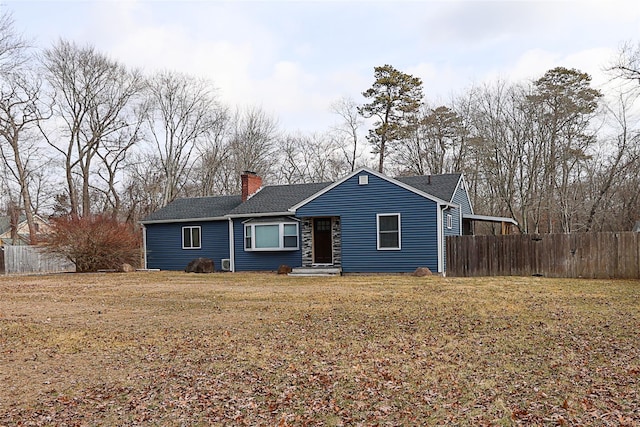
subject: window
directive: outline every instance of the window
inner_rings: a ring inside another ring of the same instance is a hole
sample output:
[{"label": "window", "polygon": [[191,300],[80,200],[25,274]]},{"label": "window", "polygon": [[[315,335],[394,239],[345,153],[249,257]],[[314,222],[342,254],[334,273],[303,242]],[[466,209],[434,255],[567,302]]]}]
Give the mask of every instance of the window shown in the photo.
[{"label": "window", "polygon": [[297,224],[284,224],[283,245],[284,248],[297,248],[298,243],[298,239]]},{"label": "window", "polygon": [[250,251],[285,250],[294,250],[298,249],[298,223],[273,223],[263,224],[257,223],[255,224],[245,224],[245,250]]},{"label": "window", "polygon": [[377,250],[398,250],[401,248],[400,235],[400,214],[377,214]]},{"label": "window", "polygon": [[201,249],[201,226],[189,226],[182,228],[183,249]]},{"label": "window", "polygon": [[452,229],[453,227],[452,215],[451,214],[447,214],[446,217],[446,225],[447,229]]},{"label": "window", "polygon": [[368,175],[360,175],[358,176],[359,180],[359,185],[367,185],[368,183]]},{"label": "window", "polygon": [[253,228],[250,226],[245,226],[245,249],[249,249],[252,248],[252,232]]}]

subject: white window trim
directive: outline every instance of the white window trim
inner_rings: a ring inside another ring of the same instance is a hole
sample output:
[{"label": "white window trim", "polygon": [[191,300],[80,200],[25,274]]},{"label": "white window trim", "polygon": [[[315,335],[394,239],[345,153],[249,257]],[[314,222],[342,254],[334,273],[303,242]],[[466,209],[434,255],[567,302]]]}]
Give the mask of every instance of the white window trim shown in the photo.
[{"label": "white window trim", "polygon": [[[183,226],[182,229],[181,240],[182,238],[182,249],[189,250],[194,250],[201,249],[202,247],[202,237],[201,226]],[[190,235],[191,233],[191,243],[193,243],[193,237],[192,230],[194,229],[198,229],[199,239],[199,246],[185,246],[185,241],[184,237],[185,229],[189,229],[191,230]]]},{"label": "white window trim", "polygon": [[448,213],[447,215],[446,213],[446,228],[448,229],[452,229],[453,227],[453,219],[452,214]]},{"label": "white window trim", "polygon": [[[244,250],[254,252],[285,251],[292,251],[299,250],[299,239],[300,235],[299,230],[299,224],[296,222],[260,222],[258,223],[254,223],[244,224]],[[279,227],[279,247],[267,248],[256,248],[255,245],[256,240],[255,227],[258,226],[272,226],[277,224]],[[284,240],[285,236],[284,233],[285,225],[294,225],[296,228],[296,247],[284,247]],[[247,229],[251,228],[251,247],[247,248]]]},{"label": "white window trim", "polygon": [[[376,214],[376,232],[377,250],[386,251],[396,251],[401,250],[401,243],[402,239],[401,228],[401,213],[382,213],[380,214]],[[387,216],[397,216],[398,220],[398,247],[380,247],[380,217],[385,217]]]}]

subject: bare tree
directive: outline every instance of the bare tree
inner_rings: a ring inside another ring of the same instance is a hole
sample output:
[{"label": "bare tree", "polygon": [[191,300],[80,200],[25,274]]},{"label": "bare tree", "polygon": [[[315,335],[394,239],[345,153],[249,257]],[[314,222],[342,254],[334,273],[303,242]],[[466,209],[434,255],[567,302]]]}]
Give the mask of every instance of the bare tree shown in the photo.
[{"label": "bare tree", "polygon": [[[54,92],[55,106],[55,115],[63,124],[59,130],[59,136],[43,128],[43,134],[49,143],[64,160],[65,172],[71,216],[87,215],[91,214],[91,199],[90,194],[91,180],[94,169],[93,161],[104,148],[108,140],[117,140],[121,133],[135,124],[130,123],[126,112],[132,98],[140,92],[142,85],[142,76],[137,72],[129,72],[124,66],[95,51],[93,47],[80,47],[72,42],[61,40],[45,52],[41,60],[46,71],[46,76]],[[80,192],[76,189],[75,175],[79,176]]]},{"label": "bare tree", "polygon": [[29,59],[25,52],[29,46],[28,42],[15,31],[13,18],[11,14],[3,10],[0,14],[0,74],[9,73],[24,65]]},{"label": "bare tree", "polygon": [[[584,196],[588,205],[588,215],[585,221],[584,231],[591,231],[596,225],[601,216],[600,227],[604,225],[606,215],[603,215],[603,207],[607,206],[620,188],[623,181],[637,181],[629,177],[637,176],[640,168],[640,135],[638,131],[638,118],[633,116],[631,111],[640,94],[636,92],[620,93],[615,106],[607,105],[606,109],[610,124],[609,128],[612,128],[615,133],[602,141],[609,142],[602,145],[601,149],[590,163],[589,178],[590,187]],[[615,230],[627,230],[630,224],[625,224],[623,218],[623,223],[612,224]],[[615,209],[614,205],[609,207]]]},{"label": "bare tree", "polygon": [[132,148],[139,142],[141,137],[140,132],[142,113],[138,113],[132,118],[130,127],[121,129],[121,131],[104,141],[102,149],[97,151],[96,155],[102,160],[101,167],[99,167],[96,174],[104,183],[105,187],[93,187],[105,196],[105,205],[102,212],[111,211],[112,218],[117,219],[121,213],[122,207],[122,201],[120,185],[129,163],[128,156]]},{"label": "bare tree", "polygon": [[224,173],[224,167],[231,157],[231,151],[229,147],[229,136],[231,120],[228,109],[221,107],[213,112],[215,116],[210,129],[206,134],[201,144],[196,147],[197,151],[197,156],[193,170],[192,178],[195,196],[207,196],[219,194],[224,194],[225,185],[221,185],[222,177]]},{"label": "bare tree", "polygon": [[199,144],[203,144],[215,127],[216,111],[220,108],[215,97],[215,91],[210,82],[183,74],[165,71],[152,76],[148,82],[147,93],[151,103],[149,111],[145,118],[145,125],[162,169],[164,186],[161,205],[165,205],[176,198],[187,182],[193,163],[193,154]]},{"label": "bare tree", "polygon": [[164,193],[164,173],[158,154],[140,152],[128,155],[126,174],[123,178],[122,189],[121,191],[123,208],[128,222],[134,222],[157,210],[163,206],[162,201]]},{"label": "bare tree", "polygon": [[309,152],[306,150],[307,144],[303,135],[287,135],[279,142],[280,154],[279,167],[276,173],[276,181],[285,184],[295,184],[307,182],[311,174],[309,170],[311,163],[305,158]]},{"label": "bare tree", "polygon": [[502,81],[492,85],[476,88],[473,93],[473,110],[469,118],[472,128],[472,144],[480,172],[476,179],[483,181],[480,189],[486,202],[491,201],[486,207],[490,211],[509,215],[520,219],[526,213],[521,211],[524,206],[519,203],[528,196],[522,193],[527,175],[526,165],[522,162],[525,154],[527,140],[522,127],[527,125],[519,108],[522,100],[517,90],[503,81]]},{"label": "bare tree", "polygon": [[21,38],[14,32],[11,19],[8,15],[1,15],[0,20],[0,156],[7,170],[18,184],[20,191],[20,197],[28,226],[31,245],[37,243],[37,233],[34,217],[34,210],[29,186],[31,173],[41,165],[34,164],[34,155],[39,148],[33,139],[33,132],[41,121],[45,120],[50,114],[45,105],[43,112],[40,98],[41,90],[41,83],[39,78],[30,68],[27,64],[28,55],[27,46]]},{"label": "bare tree", "polygon": [[632,42],[626,42],[621,46],[616,59],[614,59],[608,69],[612,74],[614,78],[617,78],[629,80],[637,80],[640,84],[640,43],[634,45]]},{"label": "bare tree", "polygon": [[561,232],[571,232],[576,224],[574,220],[581,200],[576,197],[575,185],[580,181],[584,166],[589,157],[589,150],[596,141],[594,133],[590,128],[591,121],[598,106],[598,101],[602,94],[597,90],[590,87],[591,77],[587,74],[574,69],[558,67],[546,72],[543,77],[534,82],[535,89],[529,99],[539,113],[537,117],[539,129],[547,143],[547,150],[545,154],[545,186],[548,195],[554,194],[558,196],[553,202],[553,206],[549,205],[548,226],[549,232],[554,229],[553,217],[556,216]]},{"label": "bare tree", "polygon": [[276,152],[279,135],[279,130],[277,121],[262,109],[258,107],[250,107],[243,110],[237,109],[231,121],[231,127],[229,135],[229,141],[227,146],[230,156],[224,166],[224,172],[221,177],[225,187],[224,192],[228,194],[238,193],[240,189],[240,173],[247,170],[255,172],[262,176],[267,182],[273,178],[274,168],[277,164]]},{"label": "bare tree", "polygon": [[336,139],[333,133],[314,133],[307,135],[301,134],[288,136],[280,143],[280,166],[277,181],[289,184],[333,181],[350,172],[351,164],[343,155],[343,138]]},{"label": "bare tree", "polygon": [[360,129],[364,122],[361,117],[358,111],[358,106],[352,98],[347,97],[343,97],[332,104],[331,108],[333,113],[337,114],[341,119],[341,123],[335,126],[334,130],[336,137],[341,140],[340,147],[351,172],[355,170],[360,154],[358,150],[358,140]]},{"label": "bare tree", "polygon": [[34,219],[33,205],[29,185],[32,171],[40,165],[33,163],[39,148],[33,138],[33,132],[41,121],[46,120],[50,115],[50,111],[43,111],[40,106],[40,82],[28,71],[22,69],[22,72],[5,74],[3,79],[0,83],[0,137],[2,141],[0,145],[0,155],[6,167],[20,187],[20,195],[29,230],[31,244],[37,243],[37,232]]}]

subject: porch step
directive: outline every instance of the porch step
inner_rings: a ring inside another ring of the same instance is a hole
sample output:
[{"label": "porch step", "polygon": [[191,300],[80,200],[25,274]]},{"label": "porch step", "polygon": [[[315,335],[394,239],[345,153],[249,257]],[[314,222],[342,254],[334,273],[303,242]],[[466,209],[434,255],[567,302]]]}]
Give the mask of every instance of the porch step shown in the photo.
[{"label": "porch step", "polygon": [[341,268],[337,267],[322,267],[298,267],[293,269],[289,276],[332,276],[341,275]]}]

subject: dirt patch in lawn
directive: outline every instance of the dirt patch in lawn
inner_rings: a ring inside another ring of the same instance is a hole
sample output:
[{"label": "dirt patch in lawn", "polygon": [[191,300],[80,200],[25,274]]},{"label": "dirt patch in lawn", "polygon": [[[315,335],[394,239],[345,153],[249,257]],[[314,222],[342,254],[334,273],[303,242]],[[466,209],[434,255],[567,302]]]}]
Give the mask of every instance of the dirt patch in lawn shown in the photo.
[{"label": "dirt patch in lawn", "polygon": [[458,279],[400,276],[360,276],[325,278],[298,278],[268,274],[196,274],[156,272],[121,274],[76,274],[0,278],[0,425],[444,425],[640,425],[640,281],[557,280],[533,278]]}]

